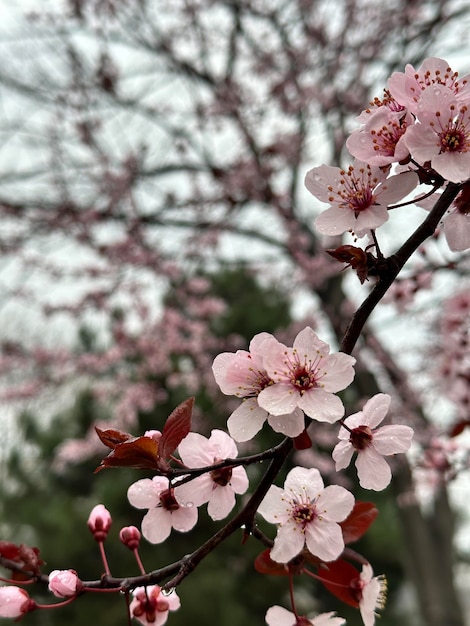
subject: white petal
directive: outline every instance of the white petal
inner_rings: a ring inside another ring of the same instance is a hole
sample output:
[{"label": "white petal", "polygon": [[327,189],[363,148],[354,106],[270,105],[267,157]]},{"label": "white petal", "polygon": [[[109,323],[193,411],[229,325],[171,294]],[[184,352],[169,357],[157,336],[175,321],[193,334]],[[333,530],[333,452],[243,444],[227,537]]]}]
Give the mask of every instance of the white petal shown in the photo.
[{"label": "white petal", "polygon": [[208,514],[214,521],[222,519],[228,515],[235,505],[235,496],[233,490],[228,486],[217,486],[213,492],[208,507]]},{"label": "white petal", "polygon": [[161,507],[151,509],[144,517],[141,526],[143,536],[152,544],[162,543],[170,534],[172,526],[171,516],[171,512]]},{"label": "white petal", "polygon": [[269,413],[273,415],[283,415],[292,413],[295,409],[297,407],[300,396],[299,392],[290,384],[277,383],[269,386],[262,390],[258,397],[258,404]]},{"label": "white petal", "polygon": [[294,614],[281,606],[276,605],[269,608],[266,614],[265,619],[266,623],[270,626],[293,626],[296,620]]},{"label": "white petal", "polygon": [[364,450],[359,452],[356,460],[356,464],[360,485],[365,489],[369,489],[377,491],[381,491],[387,487],[391,480],[391,471],[389,466],[382,456],[377,453],[372,445]]},{"label": "white petal", "polygon": [[319,512],[322,517],[328,521],[339,522],[344,520],[352,510],[354,505],[354,495],[342,487],[337,485],[331,485],[326,487],[322,493],[318,498],[316,504]]},{"label": "white petal", "polygon": [[328,522],[318,518],[312,523],[308,524],[305,530],[305,536],[308,550],[314,555],[325,561],[332,561],[338,559],[344,548],[344,542],[341,527],[337,524],[333,522]]},{"label": "white petal", "polygon": [[197,506],[181,506],[176,510],[171,512],[171,522],[173,527],[180,532],[186,532],[190,530],[194,527],[197,522],[198,516],[198,511]]},{"label": "white petal", "polygon": [[137,508],[150,509],[157,506],[160,501],[158,492],[155,488],[154,482],[151,479],[147,478],[146,479],[142,479],[133,484],[128,488],[127,495],[129,501],[131,505]]},{"label": "white petal", "polygon": [[295,437],[301,434],[305,428],[305,420],[304,413],[299,409],[297,409],[288,415],[268,415],[268,422],[272,429],[289,437]]},{"label": "white petal", "polygon": [[188,468],[195,468],[204,467],[212,464],[214,461],[213,455],[211,453],[211,447],[208,442],[208,439],[199,433],[191,432],[181,441],[178,447],[178,451],[183,462]]},{"label": "white petal", "polygon": [[347,440],[343,440],[338,443],[333,450],[332,457],[335,462],[336,471],[339,471],[348,467],[351,461],[354,451],[352,444]]},{"label": "white petal", "polygon": [[298,497],[305,495],[311,499],[316,498],[322,491],[323,493],[324,485],[323,480],[318,469],[314,468],[294,467],[288,474],[286,478],[284,488],[285,492],[294,494]]},{"label": "white petal", "polygon": [[256,398],[246,398],[241,404],[232,414],[228,420],[227,425],[230,434],[237,442],[244,442],[253,438],[259,431],[262,427],[267,417],[268,413],[258,405]]},{"label": "white petal", "polygon": [[284,500],[287,495],[284,490],[274,485],[272,485],[269,489],[265,497],[258,508],[258,512],[270,523],[278,524],[286,522],[289,518],[290,514],[290,507]]},{"label": "white petal", "polygon": [[271,550],[270,555],[271,559],[277,562],[286,563],[299,554],[303,548],[305,543],[304,535],[297,526],[296,524],[289,522],[279,528],[277,535],[274,541],[274,546]]},{"label": "white petal", "polygon": [[214,451],[215,457],[219,459],[236,458],[238,454],[238,450],[234,441],[224,430],[213,429],[209,441]]},{"label": "white petal", "polygon": [[367,401],[363,408],[362,415],[363,413],[363,420],[362,424],[369,426],[372,429],[382,422],[389,409],[391,398],[388,394],[379,393],[375,395]]},{"label": "white petal", "polygon": [[304,393],[301,397],[298,404],[301,409],[311,418],[323,422],[334,423],[344,415],[344,407],[340,398],[319,388],[312,388]]},{"label": "white petal", "polygon": [[384,426],[375,431],[373,437],[373,446],[380,455],[388,455],[407,452],[410,447],[414,432],[412,428],[405,425],[387,425],[389,426]]}]

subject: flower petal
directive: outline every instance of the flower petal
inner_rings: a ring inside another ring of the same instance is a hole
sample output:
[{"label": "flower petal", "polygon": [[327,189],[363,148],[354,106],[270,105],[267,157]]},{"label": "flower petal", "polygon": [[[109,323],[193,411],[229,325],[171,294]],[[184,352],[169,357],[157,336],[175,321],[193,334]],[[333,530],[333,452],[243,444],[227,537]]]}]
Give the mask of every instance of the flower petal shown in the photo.
[{"label": "flower petal", "polygon": [[227,426],[231,437],[240,442],[244,442],[253,438],[261,429],[268,415],[267,411],[263,409],[259,406],[256,398],[246,398],[241,404],[232,414],[228,419]]},{"label": "flower petal", "polygon": [[380,454],[379,455],[372,445],[359,453],[355,463],[357,468],[360,485],[365,489],[380,491],[386,488],[390,482],[392,477],[390,467]]},{"label": "flower petal", "polygon": [[305,539],[303,533],[300,533],[296,523],[288,522],[287,523],[279,527],[274,543],[274,547],[271,549],[270,556],[273,561],[282,563],[286,563],[299,554],[303,548],[305,543]]},{"label": "flower petal", "polygon": [[376,430],[373,435],[373,446],[380,455],[388,455],[407,452],[410,447],[414,432],[412,428],[405,425],[387,425]]},{"label": "flower petal", "polygon": [[304,413],[298,408],[291,413],[286,415],[268,415],[268,423],[275,432],[278,432],[292,438],[298,436],[305,428],[305,420]]},{"label": "flower petal", "polygon": [[319,388],[312,388],[304,393],[301,397],[298,403],[299,407],[311,418],[322,422],[334,423],[344,415],[344,407],[340,398]]},{"label": "flower petal", "polygon": [[308,524],[305,529],[305,537],[308,549],[313,555],[318,557],[324,561],[332,561],[338,559],[344,548],[344,542],[341,528],[338,523],[330,522],[317,518],[314,523]]}]

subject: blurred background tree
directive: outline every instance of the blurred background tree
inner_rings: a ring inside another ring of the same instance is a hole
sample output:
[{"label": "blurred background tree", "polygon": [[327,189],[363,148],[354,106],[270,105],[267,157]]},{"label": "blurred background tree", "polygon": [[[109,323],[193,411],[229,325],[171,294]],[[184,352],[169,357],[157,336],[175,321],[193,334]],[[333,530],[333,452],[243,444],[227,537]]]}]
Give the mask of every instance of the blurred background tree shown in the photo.
[{"label": "blurred background tree", "polygon": [[[138,523],[142,513],[130,511],[123,493],[135,474],[110,472],[91,474],[102,451],[92,427],[97,420],[136,433],[159,425],[186,395],[197,395],[195,426],[205,432],[224,426],[232,405],[216,389],[210,370],[215,353],[246,347],[253,334],[264,330],[289,339],[308,322],[336,346],[356,305],[368,291],[323,252],[338,241],[319,241],[312,226],[318,207],[302,186],[306,170],[319,163],[344,164],[346,138],[359,112],[382,91],[385,78],[408,62],[417,65],[428,55],[458,59],[470,17],[466,4],[448,0],[394,0],[385,4],[369,0],[222,1],[198,0],[150,1],[76,0],[46,3],[0,26],[0,44],[5,61],[0,69],[1,118],[0,195],[3,305],[0,367],[3,400],[25,402],[29,410],[11,421],[11,445],[4,453],[5,484],[1,511],[5,538],[37,543],[52,568],[81,563],[81,576],[95,576],[98,554],[83,525],[93,505],[101,499],[123,524]],[[358,370],[355,385],[344,398],[350,413],[379,388],[393,395],[395,411],[416,429],[417,459],[423,459],[441,425],[434,426],[433,399],[448,392],[447,379],[436,357],[437,381],[421,374],[433,348],[425,344],[426,331],[438,328],[439,301],[468,286],[468,256],[449,254],[438,236],[407,268],[409,312],[417,311],[414,334],[399,342],[399,316],[374,316],[357,348]],[[429,626],[465,624],[454,579],[455,510],[450,506],[446,482],[439,481],[426,509],[419,507],[409,465],[402,465],[392,491],[372,496],[382,512],[366,548],[376,568],[391,577],[392,606],[382,623],[405,623],[399,607],[410,587],[398,583],[405,579],[413,584],[416,619]],[[286,587],[275,578],[252,577],[252,557],[242,558],[234,537],[226,549],[211,556],[182,588],[183,606],[171,621],[221,619],[227,624],[260,623],[269,604],[282,598]],[[193,533],[145,552],[144,560],[151,569],[179,557],[198,543]],[[114,623],[123,617],[121,602],[92,597],[89,601],[90,618]],[[318,428],[315,447],[303,461],[332,472],[329,437]],[[396,230],[384,228],[384,254],[393,253],[394,241],[410,232],[420,215],[408,212]],[[27,619],[85,621],[80,604]],[[124,548],[114,543],[109,558],[126,572],[133,566]],[[443,408],[447,424],[469,408],[454,397]],[[411,306],[421,284],[426,286],[430,299]],[[418,279],[435,271],[432,283]],[[307,589],[307,605],[318,592]],[[404,308],[397,288],[394,303]],[[212,525],[197,530],[205,537]],[[347,623],[359,623],[355,613]]]}]

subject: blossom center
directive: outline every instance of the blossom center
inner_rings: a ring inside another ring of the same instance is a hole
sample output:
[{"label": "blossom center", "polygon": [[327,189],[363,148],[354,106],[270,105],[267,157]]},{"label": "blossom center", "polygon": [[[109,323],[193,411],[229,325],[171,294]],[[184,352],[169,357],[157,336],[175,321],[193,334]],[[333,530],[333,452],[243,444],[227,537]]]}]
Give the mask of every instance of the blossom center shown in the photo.
[{"label": "blossom center", "polygon": [[367,425],[362,425],[355,428],[351,431],[349,440],[350,442],[356,450],[363,450],[370,446],[372,442],[373,436],[372,431]]},{"label": "blossom center", "polygon": [[180,506],[174,496],[174,490],[172,487],[161,492],[159,497],[160,499],[160,503],[162,507],[169,511],[173,511],[177,510]]},{"label": "blossom center", "polygon": [[210,471],[210,476],[214,483],[220,486],[226,486],[230,482],[232,475],[232,470],[231,466],[226,468],[221,468],[214,470]]},{"label": "blossom center", "polygon": [[304,366],[295,370],[293,374],[293,382],[294,386],[298,388],[302,392],[316,386],[315,378],[309,370]]},{"label": "blossom center", "polygon": [[299,502],[295,500],[293,502],[292,519],[295,523],[299,525],[304,529],[311,522],[315,520],[318,516],[317,510],[314,502],[310,500],[303,502]]},{"label": "blossom center", "polygon": [[457,129],[450,129],[440,134],[441,148],[442,152],[461,152],[465,150],[466,139],[465,135],[461,130]]}]

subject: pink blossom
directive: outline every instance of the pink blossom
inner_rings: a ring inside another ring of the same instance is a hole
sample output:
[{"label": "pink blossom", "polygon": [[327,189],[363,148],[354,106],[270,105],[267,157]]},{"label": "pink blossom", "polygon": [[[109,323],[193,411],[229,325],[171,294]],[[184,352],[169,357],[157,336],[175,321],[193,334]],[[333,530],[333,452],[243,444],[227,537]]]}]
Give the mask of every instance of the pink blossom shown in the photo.
[{"label": "pink blossom", "polygon": [[264,388],[258,396],[258,403],[264,409],[274,415],[284,415],[300,408],[308,416],[319,421],[333,423],[342,417],[344,410],[341,400],[334,394],[348,386],[353,381],[355,358],[342,353],[329,355],[329,345],[322,341],[310,327],[306,327],[296,337],[291,349],[276,340],[266,344],[264,362],[268,375],[274,383]]},{"label": "pink blossom", "polygon": [[351,583],[351,591],[356,596],[359,603],[359,607],[364,626],[374,626],[376,614],[376,610],[384,609],[386,598],[387,583],[384,576],[379,576],[373,577],[373,571],[370,564],[364,564],[359,578]]},{"label": "pink blossom", "polygon": [[112,521],[109,511],[101,503],[93,508],[88,519],[87,524],[96,541],[100,542],[105,540],[109,531]]},{"label": "pink blossom", "polygon": [[26,591],[16,586],[4,586],[0,588],[0,617],[11,618],[15,619],[20,617],[36,608],[36,603],[30,597]]},{"label": "pink blossom", "polygon": [[417,112],[422,92],[430,86],[442,86],[451,91],[455,98],[461,101],[466,101],[470,96],[470,88],[469,75],[464,76],[462,79],[458,80],[458,73],[453,71],[445,60],[438,58],[432,57],[424,60],[418,71],[411,64],[407,64],[405,68],[405,72],[394,72],[388,81],[388,87],[391,94],[396,100],[406,107],[413,113]]},{"label": "pink blossom", "polygon": [[325,487],[319,471],[315,467],[311,469],[296,467],[288,473],[283,490],[275,485],[271,486],[260,506],[258,511],[267,521],[278,525],[278,530],[270,556],[274,561],[286,563],[299,554],[304,548],[305,544],[310,553],[325,561],[332,561],[339,557],[344,548],[343,536],[339,522],[344,521],[354,506],[354,496],[342,487],[335,485]]},{"label": "pink blossom", "polygon": [[380,107],[367,121],[365,125],[352,132],[346,143],[346,147],[354,157],[373,166],[383,167],[399,161],[405,160],[409,155],[409,151],[404,141],[404,137],[407,127],[414,122],[411,113],[391,111],[388,107]]},{"label": "pink blossom", "polygon": [[162,593],[161,588],[157,585],[146,587],[138,587],[133,592],[133,599],[130,605],[130,614],[145,626],[161,626],[166,623],[169,611],[177,611],[180,607],[180,599],[174,590],[167,594]]},{"label": "pink blossom", "polygon": [[[235,494],[244,494],[250,484],[245,469],[240,466],[231,468],[223,468],[208,472],[177,488],[179,501],[192,501],[196,507],[208,502],[208,515],[214,520],[220,520],[227,516],[235,505]],[[233,459],[237,457],[238,451],[234,440],[227,434],[220,430],[213,430],[209,439],[198,433],[189,433],[180,444],[178,449],[182,462],[189,468],[198,468],[210,466],[228,458]]]},{"label": "pink blossom", "polygon": [[466,181],[470,176],[470,111],[465,103],[459,103],[450,90],[444,87],[429,87],[423,91],[419,101],[417,114],[419,122],[408,128],[405,137],[405,142],[414,160],[423,166],[426,162],[431,162],[431,167],[445,179],[457,183]]},{"label": "pink blossom", "polygon": [[56,596],[62,598],[70,597],[75,595],[81,590],[83,585],[74,570],[53,570],[49,575],[49,580],[48,589]]},{"label": "pink blossom", "polygon": [[190,503],[184,504],[176,499],[176,489],[170,486],[169,480],[162,476],[156,476],[151,479],[142,479],[131,485],[128,490],[127,495],[130,504],[136,508],[149,509],[142,521],[142,533],[147,540],[152,543],[162,543],[169,535],[172,528],[181,532],[187,532],[195,526],[198,516],[197,507]]},{"label": "pink blossom", "polygon": [[269,608],[265,618],[268,626],[342,626],[346,623],[344,619],[340,617],[336,617],[334,612],[323,613],[309,619],[303,616],[296,618],[295,614],[280,606],[276,605]]},{"label": "pink blossom", "polygon": [[261,407],[258,402],[258,397],[261,391],[272,384],[273,380],[269,377],[263,363],[263,356],[267,345],[272,342],[277,343],[276,339],[269,333],[261,333],[253,337],[249,347],[250,351],[239,350],[235,353],[222,353],[215,358],[212,369],[216,381],[223,393],[236,396],[245,399],[242,403],[230,416],[227,424],[230,435],[238,442],[243,442],[252,439],[261,428],[266,420],[273,430],[291,437],[299,435],[304,430],[304,417],[302,411],[295,408],[285,414],[272,415],[267,409]]},{"label": "pink blossom", "polygon": [[388,394],[377,394],[365,403],[363,410],[345,419],[344,423],[347,428],[341,427],[338,437],[341,441],[334,447],[333,456],[337,471],[348,467],[355,450],[358,454],[356,464],[360,485],[364,488],[379,491],[384,489],[391,481],[391,470],[383,456],[406,452],[410,447],[414,429],[404,425],[389,425],[373,430],[382,422],[389,408],[391,399]]},{"label": "pink blossom", "polygon": [[358,237],[362,237],[370,230],[375,229],[384,224],[389,218],[387,206],[403,198],[417,186],[419,177],[413,172],[407,172],[387,178],[387,173],[377,167],[356,160],[347,170],[336,167],[324,165],[313,168],[306,174],[305,183],[308,190],[321,201],[332,205],[315,220],[315,227],[320,233],[331,236],[335,236],[352,230]]}]

